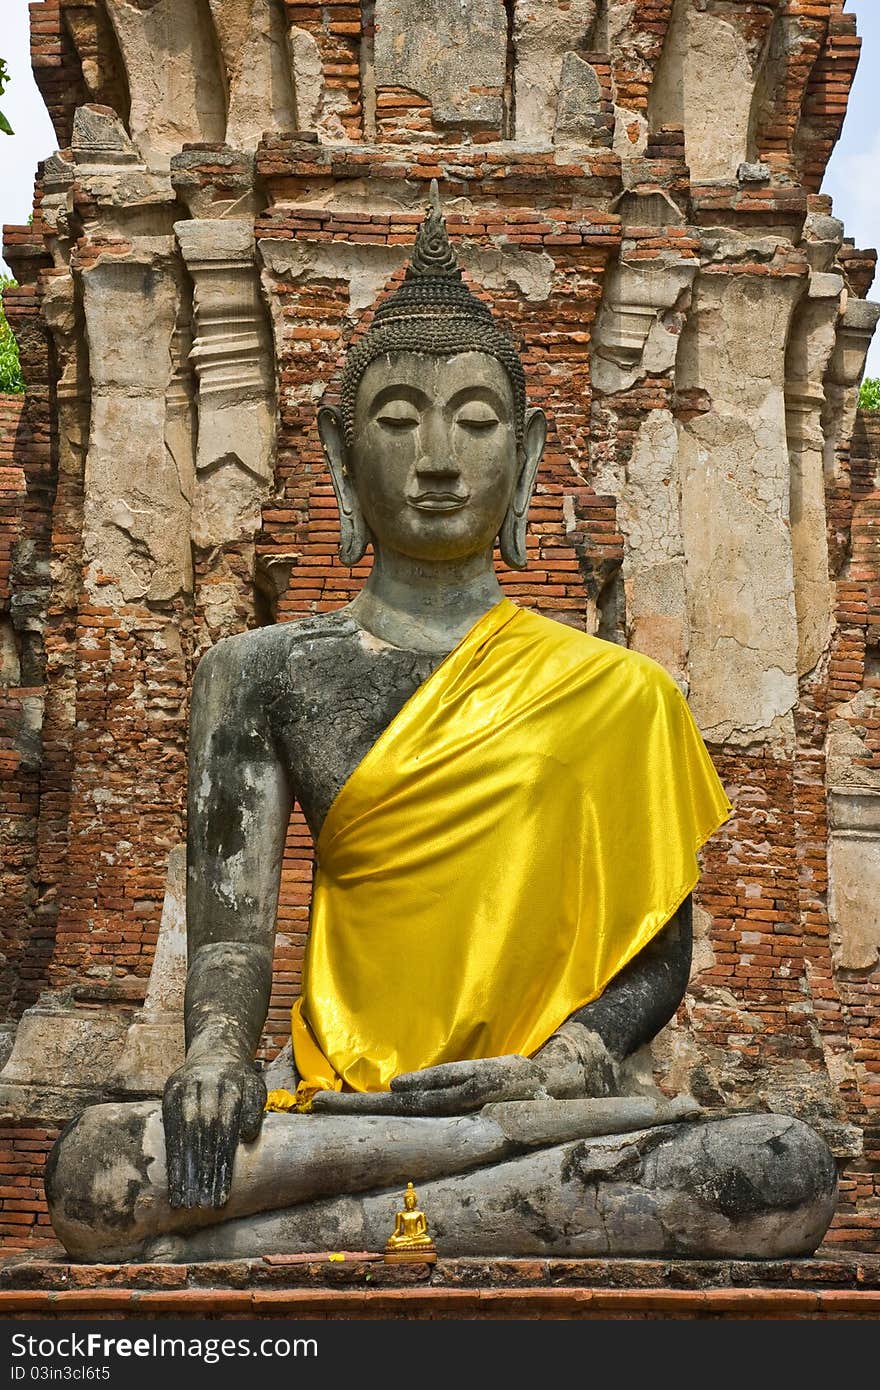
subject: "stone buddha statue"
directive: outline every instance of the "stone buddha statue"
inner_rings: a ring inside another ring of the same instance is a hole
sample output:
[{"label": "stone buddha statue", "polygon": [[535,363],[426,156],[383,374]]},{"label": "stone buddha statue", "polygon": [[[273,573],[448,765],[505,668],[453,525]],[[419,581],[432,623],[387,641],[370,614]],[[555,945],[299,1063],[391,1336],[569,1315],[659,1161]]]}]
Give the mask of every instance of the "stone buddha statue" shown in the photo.
[{"label": "stone buddha statue", "polygon": [[[342,562],[354,565],[372,545],[373,566],[362,592],[344,609],[224,639],[203,657],[195,677],[191,713],[187,917],[186,1059],[157,1101],[90,1107],[60,1136],[46,1172],[54,1228],[72,1256],[89,1260],[202,1259],[342,1248],[382,1250],[403,1181],[418,1180],[440,1254],[654,1254],[782,1256],[813,1251],[833,1216],[837,1173],[825,1143],[803,1123],[782,1115],[703,1115],[689,1098],[623,1094],[627,1060],[673,1017],[688,984],[696,852],[731,809],[683,698],[671,678],[649,659],[518,606],[503,596],[493,565],[496,542],[508,567],[526,567],[526,519],[547,432],[542,411],[527,408],[523,367],[513,343],[462,279],[435,195],[401,286],[385,300],[345,360],[340,408],[322,408],[318,426],[340,509]],[[316,866],[303,993],[293,1012],[290,1092],[282,1113],[266,1113],[266,1085],[254,1058],[267,1014],[283,843],[295,799],[316,839]]]}]

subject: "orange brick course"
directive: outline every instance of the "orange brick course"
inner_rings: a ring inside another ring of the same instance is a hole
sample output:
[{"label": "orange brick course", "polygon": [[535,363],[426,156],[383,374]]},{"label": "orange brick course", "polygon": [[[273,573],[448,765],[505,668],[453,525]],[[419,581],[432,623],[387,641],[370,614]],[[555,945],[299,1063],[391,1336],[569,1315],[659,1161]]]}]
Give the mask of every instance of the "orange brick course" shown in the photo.
[{"label": "orange brick course", "polygon": [[5,1317],[150,1316],[365,1318],[392,1317],[439,1318],[481,1317],[504,1318],[774,1318],[811,1319],[876,1317],[880,1306],[880,1271],[875,1260],[836,1256],[788,1262],[579,1259],[442,1258],[435,1266],[386,1266],[380,1255],[350,1251],[342,1262],[329,1260],[327,1253],[252,1261],[240,1260],[193,1265],[74,1265],[51,1253],[34,1252],[25,1262],[10,1257],[0,1268],[0,1315]]},{"label": "orange brick course", "polygon": [[[257,560],[232,544],[222,556],[196,554],[194,597],[119,609],[85,598],[81,587],[83,470],[59,470],[57,376],[40,303],[53,267],[44,247],[38,182],[34,226],[5,228],[5,245],[22,287],[6,293],[6,308],[22,348],[28,396],[0,399],[0,617],[14,628],[18,681],[0,690],[0,810],[3,821],[0,1017],[16,1018],[48,987],[68,989],[84,1009],[103,1002],[128,1011],[142,1002],[158,934],[168,851],[184,837],[186,726],[193,669],[216,636],[210,597],[220,578],[240,581],[239,626],[297,618],[348,602],[368,571],[339,565],[336,511],[315,425],[315,384],[334,399],[343,354],[356,333],[344,279],[276,280],[271,291],[279,332],[279,426],[275,481],[256,543]],[[530,524],[528,572],[501,574],[506,593],[546,614],[621,639],[620,568],[624,554],[614,500],[593,485],[608,464],[625,465],[642,421],[659,408],[689,419],[709,404],[677,393],[671,374],[648,377],[615,396],[593,396],[590,363],[596,320],[610,264],[697,259],[700,227],[802,227],[843,119],[860,44],[842,0],[791,0],[734,7],[759,38],[773,17],[783,26],[778,82],[760,112],[756,151],[772,170],[766,183],[691,186],[681,130],[652,131],[644,157],[627,163],[630,193],[665,192],[687,210],[687,226],[631,226],[606,208],[621,190],[621,161],[609,145],[557,154],[494,144],[503,131],[463,132],[436,126],[425,99],[388,88],[371,95],[363,80],[372,6],[285,2],[288,20],[313,36],[350,146],[329,148],[305,133],[264,137],[255,162],[270,205],[257,221],[256,237],[318,245],[409,247],[421,214],[332,212],[313,205],[348,181],[440,182],[444,199],[467,198],[474,212],[448,218],[451,236],[478,246],[549,252],[555,264],[550,299],[536,306],[509,286],[492,297],[493,308],[523,347],[530,400],[547,410],[551,431]],[[682,1016],[701,1049],[723,1059],[719,1079],[706,1070],[702,1100],[711,1105],[750,1093],[770,1067],[801,1068],[805,1086],[834,1058],[851,1052],[856,1064],[839,1088],[845,1118],[865,1131],[864,1154],[843,1164],[840,1207],[828,1244],[871,1252],[880,1249],[880,971],[836,972],[829,939],[824,747],[829,721],[860,692],[880,689],[880,418],[863,415],[828,487],[829,553],[837,590],[837,627],[830,663],[802,685],[794,751],[716,747],[711,750],[737,812],[706,849],[698,902],[711,918],[712,963],[697,977]],[[32,5],[34,67],[62,146],[69,144],[74,107],[88,98],[80,65],[84,52],[101,69],[99,99],[124,107],[118,53],[99,25],[75,47],[70,26],[85,21],[73,0]],[[52,1241],[39,1175],[58,1126],[45,1115],[0,1126],[0,1249],[29,1250]],[[287,1036],[289,1007],[299,990],[312,870],[311,838],[297,813],[285,847],[273,992],[262,1053],[270,1057]],[[613,62],[591,54],[606,101],[644,115],[673,10],[672,0],[638,0]],[[719,1296],[657,1289],[595,1293],[544,1290],[545,1306],[608,1314],[755,1315],[762,1291],[719,1291]],[[176,1274],[158,1288],[0,1289],[0,1313],[61,1315],[101,1296],[108,1309],[167,1311],[208,1307],[205,1292],[176,1286]],[[236,195],[249,179],[249,161],[220,146],[190,146],[173,162],[174,185]],[[212,1310],[351,1311],[350,1293],[225,1292]],[[526,1305],[514,1294],[404,1289],[386,1293],[398,1311],[411,1298],[417,1316]],[[876,1315],[876,1291],[786,1289],[791,1316],[844,1316],[857,1294]],[[717,264],[718,273],[803,278],[807,264],[797,253],[762,262]],[[854,293],[868,292],[872,258],[849,248],[841,262]],[[78,266],[129,245],[82,236],[74,255]],[[880,714],[863,719],[867,766],[880,770]],[[42,709],[42,741],[36,761],[25,734],[36,701]],[[98,215],[94,202],[75,191],[74,210],[82,226]],[[259,578],[290,574],[277,588]]]}]

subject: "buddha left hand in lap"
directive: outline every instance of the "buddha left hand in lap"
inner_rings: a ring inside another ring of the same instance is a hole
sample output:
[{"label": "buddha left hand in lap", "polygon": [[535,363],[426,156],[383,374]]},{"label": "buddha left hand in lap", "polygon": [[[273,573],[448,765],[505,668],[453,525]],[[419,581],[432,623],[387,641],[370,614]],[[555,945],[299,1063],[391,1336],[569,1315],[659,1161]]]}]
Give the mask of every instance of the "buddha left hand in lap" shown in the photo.
[{"label": "buddha left hand in lap", "polygon": [[[392,1218],[400,1182],[415,1177],[449,1249],[468,1250],[470,1217],[457,1181],[528,1184],[528,1163],[559,1163],[562,1186],[580,1182],[556,1137],[587,1113],[547,1104],[616,1094],[618,1064],[666,1025],[685,993],[691,956],[690,896],[697,874],[694,850],[726,816],[729,806],[675,683],[648,660],[505,601],[492,564],[496,540],[509,566],[526,566],[526,517],[547,432],[543,413],[526,409],[523,369],[513,345],[463,283],[436,204],[421,229],[408,276],[346,359],[341,409],[322,409],[318,423],[340,510],[342,561],[352,566],[373,543],[373,567],[363,591],[345,609],[228,638],[204,657],[194,679],[190,747],[186,1061],[167,1083],[163,1104],[93,1107],[61,1137],[46,1175],[53,1220],[68,1249],[86,1258],[142,1258],[165,1235],[178,1241],[165,1259],[328,1247],[357,1210],[359,1249]],[[317,861],[303,993],[292,1018],[295,1067],[316,1114],[262,1116],[267,1090],[253,1062],[268,1009],[282,852],[294,798],[316,839]],[[770,1116],[767,1139],[790,1212],[806,1170],[828,1206],[827,1150],[806,1127]],[[589,1250],[589,1236],[560,1230],[555,1245],[545,1218],[527,1249]],[[537,1105],[524,1129],[505,1101]],[[547,1150],[534,1159],[536,1125],[547,1124]]]}]

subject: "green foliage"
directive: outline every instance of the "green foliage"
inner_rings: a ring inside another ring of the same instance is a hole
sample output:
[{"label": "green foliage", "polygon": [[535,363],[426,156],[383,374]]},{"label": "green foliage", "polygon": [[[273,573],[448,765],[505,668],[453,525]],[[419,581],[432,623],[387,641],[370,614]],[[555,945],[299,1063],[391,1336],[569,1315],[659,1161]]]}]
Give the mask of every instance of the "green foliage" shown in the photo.
[{"label": "green foliage", "polygon": [[[2,95],[9,81],[9,75],[6,62],[0,57],[0,95]],[[0,131],[8,135],[12,135],[13,131],[6,117],[0,112]]]},{"label": "green foliage", "polygon": [[861,409],[874,412],[880,411],[880,378],[866,378],[863,382],[861,387],[859,403]]},{"label": "green foliage", "polygon": [[[18,346],[7,321],[0,298],[0,393],[23,393],[25,388],[20,365]],[[15,281],[7,277],[0,276],[0,295],[7,286],[15,285]]]}]

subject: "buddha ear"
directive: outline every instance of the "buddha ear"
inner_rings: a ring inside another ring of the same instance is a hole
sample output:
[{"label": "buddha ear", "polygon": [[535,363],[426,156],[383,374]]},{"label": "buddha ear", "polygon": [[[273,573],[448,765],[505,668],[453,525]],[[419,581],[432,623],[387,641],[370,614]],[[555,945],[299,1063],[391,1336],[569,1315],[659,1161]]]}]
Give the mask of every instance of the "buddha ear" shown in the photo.
[{"label": "buddha ear", "polygon": [[343,421],[340,411],[335,407],[322,407],[318,413],[318,429],[324,453],[330,472],[339,511],[340,527],[339,559],[347,567],[355,566],[364,556],[370,539],[369,533],[352,479]]},{"label": "buddha ear", "polygon": [[523,442],[520,452],[521,462],[515,489],[501,528],[499,539],[502,558],[509,567],[516,569],[525,569],[527,565],[526,550],[526,538],[527,516],[536,481],[538,468],[544,451],[547,433],[546,416],[540,408],[533,408],[526,412]]}]

